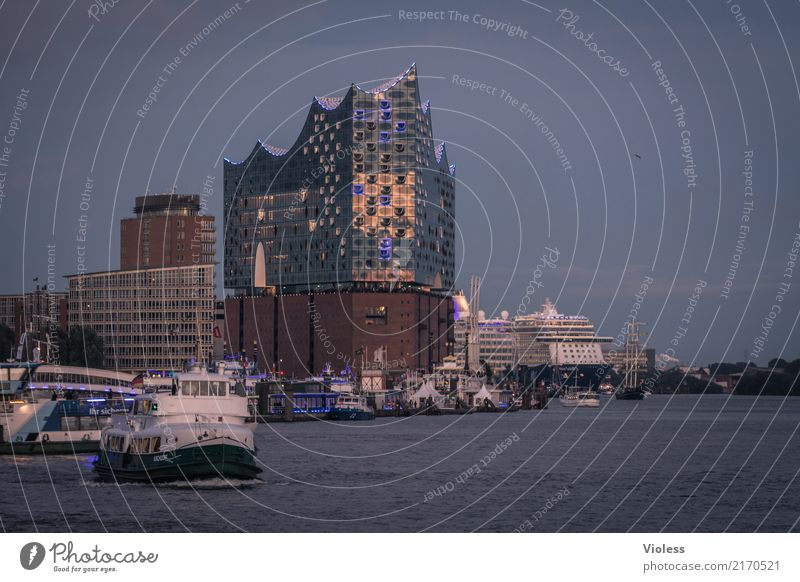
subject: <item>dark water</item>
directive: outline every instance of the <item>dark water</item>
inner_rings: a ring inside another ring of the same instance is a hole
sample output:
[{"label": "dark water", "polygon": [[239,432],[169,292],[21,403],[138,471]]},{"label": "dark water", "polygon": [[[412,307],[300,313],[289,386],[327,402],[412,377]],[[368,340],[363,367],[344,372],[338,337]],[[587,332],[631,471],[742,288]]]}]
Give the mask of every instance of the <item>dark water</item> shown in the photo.
[{"label": "dark water", "polygon": [[0,456],[0,520],[4,531],[464,531],[710,531],[800,531],[800,433],[800,398],[706,396],[654,397],[638,403],[603,399],[601,410],[565,409],[554,401],[548,410],[462,416],[385,419],[363,423],[309,422],[258,426],[257,441],[264,471],[259,482],[227,484],[221,481],[163,486],[99,484],[93,480],[90,456],[12,459]]}]

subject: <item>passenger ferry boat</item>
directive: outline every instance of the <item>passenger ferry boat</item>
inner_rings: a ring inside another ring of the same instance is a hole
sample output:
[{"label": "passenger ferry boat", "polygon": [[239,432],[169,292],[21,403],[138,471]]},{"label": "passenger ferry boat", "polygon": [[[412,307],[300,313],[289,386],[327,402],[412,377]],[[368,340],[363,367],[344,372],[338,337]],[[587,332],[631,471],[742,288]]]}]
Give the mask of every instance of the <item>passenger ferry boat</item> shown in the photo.
[{"label": "passenger ferry boat", "polygon": [[132,414],[114,414],[111,426],[103,430],[99,457],[93,466],[101,479],[150,482],[210,478],[253,479],[261,470],[256,466],[254,436],[255,424],[249,422],[248,397],[243,384],[223,371],[209,372],[195,364],[189,371],[175,375],[170,386],[161,386],[136,397]]},{"label": "passenger ferry boat", "polygon": [[124,412],[132,407],[134,392],[131,387],[132,375],[114,371],[31,362],[0,363],[0,454],[26,455],[31,454],[69,454],[98,452],[101,430],[109,424],[113,412]]},{"label": "passenger ferry boat", "polygon": [[334,406],[330,413],[330,418],[334,420],[373,420],[375,416],[374,410],[368,405],[366,397],[355,394],[340,394],[337,398]]}]

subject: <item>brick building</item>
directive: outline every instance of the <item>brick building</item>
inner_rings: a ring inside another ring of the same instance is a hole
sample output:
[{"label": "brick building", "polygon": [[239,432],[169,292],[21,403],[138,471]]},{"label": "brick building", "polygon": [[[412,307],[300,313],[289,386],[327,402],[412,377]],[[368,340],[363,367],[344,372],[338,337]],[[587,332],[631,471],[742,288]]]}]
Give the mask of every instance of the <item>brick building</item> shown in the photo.
[{"label": "brick building", "polygon": [[137,197],[134,209],[135,216],[121,220],[120,231],[120,269],[126,270],[211,264],[215,262],[215,229],[213,216],[202,214],[200,195],[180,195],[171,193]]},{"label": "brick building", "polygon": [[390,291],[248,296],[229,297],[225,301],[225,342],[229,353],[243,353],[252,358],[256,350],[259,369],[281,371],[288,376],[304,377],[318,372],[329,362],[337,371],[349,364],[355,369],[372,368],[428,370],[451,352],[454,339],[452,301],[448,296],[418,290]]},{"label": "brick building", "polygon": [[[6,325],[13,330],[17,340],[25,329],[39,333],[47,333],[56,328],[66,330],[68,323],[68,294],[64,292],[50,292],[43,288],[38,287],[36,291],[22,294],[0,296],[0,324]],[[51,320],[54,325],[50,325]]]}]

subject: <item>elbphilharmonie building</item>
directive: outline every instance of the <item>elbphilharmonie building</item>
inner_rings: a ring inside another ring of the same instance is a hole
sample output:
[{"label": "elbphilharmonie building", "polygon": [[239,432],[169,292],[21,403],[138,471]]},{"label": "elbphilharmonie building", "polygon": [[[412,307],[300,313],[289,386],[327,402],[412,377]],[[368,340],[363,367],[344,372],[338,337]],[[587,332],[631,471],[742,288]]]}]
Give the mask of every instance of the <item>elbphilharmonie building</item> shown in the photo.
[{"label": "elbphilharmonie building", "polygon": [[259,142],[243,161],[224,160],[225,251],[224,286],[229,289],[251,294],[263,288],[279,293],[298,293],[331,290],[358,290],[412,288],[446,291],[453,287],[455,272],[455,166],[448,163],[444,144],[433,141],[430,103],[421,99],[415,64],[401,75],[377,87],[366,89],[353,84],[343,97],[314,97],[296,142],[286,149]]}]

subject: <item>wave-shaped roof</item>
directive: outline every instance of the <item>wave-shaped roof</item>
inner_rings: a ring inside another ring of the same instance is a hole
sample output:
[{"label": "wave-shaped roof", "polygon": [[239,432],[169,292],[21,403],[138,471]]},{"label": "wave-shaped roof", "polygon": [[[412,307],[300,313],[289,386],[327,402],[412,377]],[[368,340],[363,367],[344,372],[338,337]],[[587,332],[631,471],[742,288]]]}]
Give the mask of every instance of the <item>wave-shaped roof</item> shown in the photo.
[{"label": "wave-shaped roof", "polygon": [[320,104],[320,106],[329,111],[334,110],[344,101],[343,97],[338,98],[332,97],[315,97],[316,102]]},{"label": "wave-shaped roof", "polygon": [[[393,87],[412,73],[416,73],[416,63],[412,63],[403,73],[377,86],[370,89],[365,89],[356,84],[352,84],[350,91],[356,89],[372,95],[385,92]],[[345,101],[346,97],[314,97],[314,101],[325,110],[331,111],[336,109]],[[251,155],[258,150],[261,149],[273,156],[277,157],[286,156],[291,149],[263,143],[259,140]],[[436,149],[437,163],[441,163],[444,145],[442,142]],[[422,103],[422,108],[423,114],[429,114],[430,110],[430,100],[427,100]],[[227,163],[239,165],[245,162],[244,160],[238,162],[223,158]],[[450,169],[451,174],[454,173],[455,166],[451,164]]]},{"label": "wave-shaped roof", "polygon": [[416,63],[412,63],[410,67],[400,75],[381,84],[371,89],[364,89],[358,85],[354,84],[355,87],[364,92],[371,94],[375,94],[384,92],[390,89],[406,77],[413,71],[415,72],[416,67]]}]

